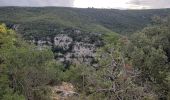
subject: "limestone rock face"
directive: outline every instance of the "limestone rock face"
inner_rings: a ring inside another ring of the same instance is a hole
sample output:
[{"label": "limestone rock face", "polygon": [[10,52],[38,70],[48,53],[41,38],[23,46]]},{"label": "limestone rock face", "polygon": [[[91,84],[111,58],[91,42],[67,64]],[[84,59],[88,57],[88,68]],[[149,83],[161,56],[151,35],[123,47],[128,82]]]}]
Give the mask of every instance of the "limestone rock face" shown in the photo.
[{"label": "limestone rock face", "polygon": [[73,53],[74,51],[76,56],[77,54],[77,57],[85,57],[89,56],[90,57],[94,57],[94,52],[96,48],[95,48],[94,44],[85,43],[81,42],[76,42],[73,48]]},{"label": "limestone rock face", "polygon": [[102,34],[92,33],[84,33],[79,30],[72,30],[74,29],[69,30],[71,29],[60,32],[60,33],[50,37],[43,37],[42,39],[38,39],[30,40],[30,42],[35,44],[37,45],[39,50],[41,50],[44,48],[50,47],[53,51],[55,55],[56,60],[57,60],[64,63],[65,64],[84,63],[89,65],[93,62],[96,55],[96,50],[98,46],[102,45],[102,40],[100,39],[101,35]]},{"label": "limestone rock face", "polygon": [[54,38],[54,46],[61,48],[64,50],[70,49],[69,48],[70,46],[73,41],[74,40],[70,37],[64,34],[58,34],[60,35],[56,35]]}]

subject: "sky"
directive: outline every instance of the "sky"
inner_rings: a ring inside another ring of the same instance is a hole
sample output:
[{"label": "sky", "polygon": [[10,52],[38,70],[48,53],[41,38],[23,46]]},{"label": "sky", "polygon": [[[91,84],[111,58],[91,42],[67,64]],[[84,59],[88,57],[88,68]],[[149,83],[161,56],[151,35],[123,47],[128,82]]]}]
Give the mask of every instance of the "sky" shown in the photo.
[{"label": "sky", "polygon": [[44,6],[53,6],[70,7],[86,8],[90,7],[99,8],[106,8],[123,9],[149,9],[166,8],[170,8],[170,0],[0,0],[0,6],[37,6],[35,7]]}]

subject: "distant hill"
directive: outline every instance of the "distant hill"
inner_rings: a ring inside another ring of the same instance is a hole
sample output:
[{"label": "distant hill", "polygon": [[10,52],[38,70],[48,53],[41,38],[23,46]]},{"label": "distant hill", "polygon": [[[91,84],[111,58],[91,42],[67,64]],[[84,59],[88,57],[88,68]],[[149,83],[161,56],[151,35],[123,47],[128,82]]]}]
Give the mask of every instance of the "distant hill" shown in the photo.
[{"label": "distant hill", "polygon": [[0,22],[6,23],[8,26],[17,28],[17,29],[20,33],[24,34],[25,37],[36,36],[43,37],[47,35],[52,35],[57,33],[64,29],[69,28],[73,28],[88,32],[96,32],[101,33],[114,32],[122,34],[129,34],[141,29],[147,25],[151,23],[151,17],[155,15],[161,16],[165,16],[169,14],[170,14],[170,9],[166,9],[144,10],[127,10],[105,9],[97,9],[89,8],[85,9],[77,8],[52,7],[36,8],[35,6],[34,8],[30,7],[0,7]]}]

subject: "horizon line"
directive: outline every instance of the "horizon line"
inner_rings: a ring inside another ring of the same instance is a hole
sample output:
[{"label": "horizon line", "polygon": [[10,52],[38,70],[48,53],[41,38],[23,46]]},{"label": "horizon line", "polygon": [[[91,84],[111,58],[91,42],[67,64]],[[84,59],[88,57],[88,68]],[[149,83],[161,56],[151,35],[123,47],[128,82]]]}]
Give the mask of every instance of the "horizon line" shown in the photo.
[{"label": "horizon line", "polygon": [[110,10],[108,9],[112,10],[110,9],[115,10],[153,10],[166,9],[170,9],[170,8],[143,8],[139,9],[125,8],[113,8],[107,7],[109,8],[105,7],[104,8],[92,7],[74,7],[60,6],[0,6],[0,8],[5,7],[16,7],[20,8],[18,7],[25,8],[49,8],[47,7],[51,8],[49,7],[54,8],[69,8],[82,9],[107,9]]}]

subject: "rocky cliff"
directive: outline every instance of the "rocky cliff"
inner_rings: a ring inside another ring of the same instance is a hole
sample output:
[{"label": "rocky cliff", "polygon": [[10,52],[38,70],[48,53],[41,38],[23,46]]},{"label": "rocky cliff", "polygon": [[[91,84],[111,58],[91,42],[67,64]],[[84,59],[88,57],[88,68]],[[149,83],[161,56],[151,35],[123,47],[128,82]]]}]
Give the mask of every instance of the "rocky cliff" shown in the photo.
[{"label": "rocky cliff", "polygon": [[31,42],[37,45],[39,49],[47,48],[48,47],[52,49],[55,55],[55,59],[65,64],[65,66],[67,66],[71,64],[82,63],[84,63],[90,65],[94,65],[95,63],[95,59],[94,59],[96,55],[96,51],[97,47],[102,47],[100,46],[104,45],[104,44],[101,37],[102,35],[99,33],[86,33],[76,29],[66,29],[62,31],[53,36],[49,36],[38,39],[34,38],[33,40],[28,40]]}]

